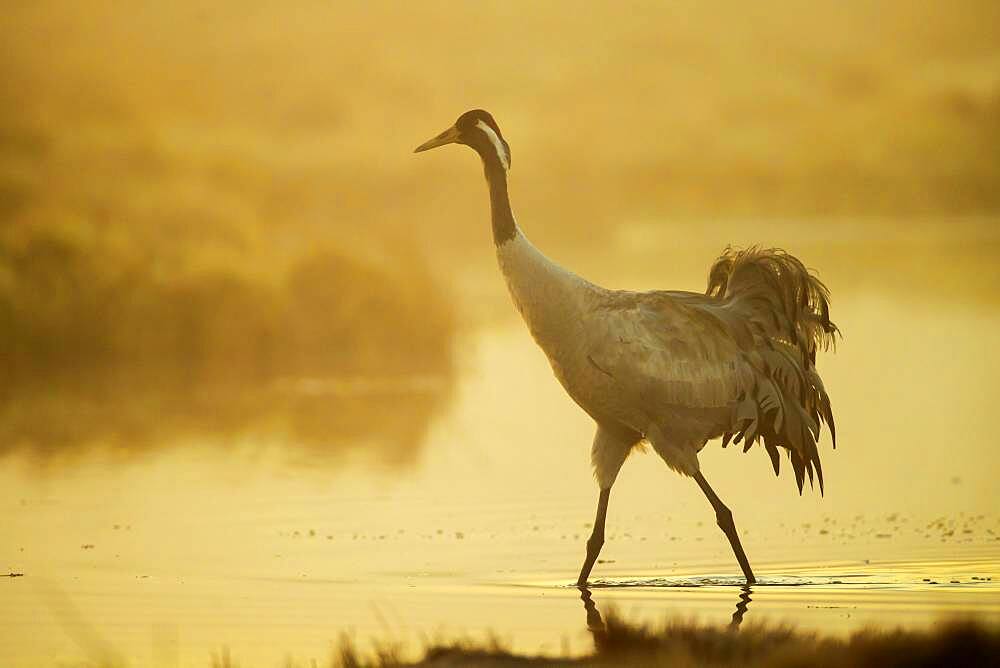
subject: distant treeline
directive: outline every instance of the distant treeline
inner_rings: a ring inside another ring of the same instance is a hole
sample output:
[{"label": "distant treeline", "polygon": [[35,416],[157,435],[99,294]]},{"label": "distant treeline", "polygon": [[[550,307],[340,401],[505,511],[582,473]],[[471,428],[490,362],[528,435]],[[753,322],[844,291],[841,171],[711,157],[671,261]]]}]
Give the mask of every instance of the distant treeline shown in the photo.
[{"label": "distant treeline", "polygon": [[102,372],[202,382],[216,380],[264,380],[281,376],[382,375],[449,372],[454,319],[448,299],[441,297],[432,279],[414,261],[395,264],[370,262],[331,248],[310,251],[277,273],[248,266],[191,268],[170,274],[156,261],[156,249],[121,241],[122,227],[79,223],[67,225],[4,225],[0,230],[0,349],[5,360],[5,377],[24,380],[40,376]]},{"label": "distant treeline", "polygon": [[68,461],[96,448],[123,460],[171,445],[195,442],[226,448],[243,441],[282,443],[289,461],[340,462],[353,459],[388,468],[415,462],[426,427],[447,401],[452,383],[455,320],[451,305],[419,262],[400,258],[390,263],[356,257],[329,247],[309,251],[280,269],[260,270],[249,257],[245,266],[214,265],[167,269],[142,235],[118,225],[56,224],[2,224],[0,237],[0,455],[22,453],[40,464]]}]

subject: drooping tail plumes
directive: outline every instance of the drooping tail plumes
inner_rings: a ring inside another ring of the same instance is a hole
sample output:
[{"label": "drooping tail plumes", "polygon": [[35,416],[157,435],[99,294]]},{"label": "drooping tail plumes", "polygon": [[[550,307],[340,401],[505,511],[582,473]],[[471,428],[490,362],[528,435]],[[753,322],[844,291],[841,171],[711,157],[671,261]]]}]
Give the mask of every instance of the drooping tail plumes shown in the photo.
[{"label": "drooping tail plumes", "polygon": [[734,430],[724,435],[724,446],[735,436],[735,443],[743,441],[745,451],[758,439],[763,440],[776,474],[780,471],[777,447],[787,448],[800,494],[806,474],[812,484],[815,470],[822,494],[823,476],[816,444],[823,421],[829,426],[834,446],[836,442],[835,426],[829,399],[815,367],[816,350],[832,348],[839,330],[830,320],[829,291],[797,258],[781,250],[752,248],[742,250],[727,248],[711,268],[706,294],[719,300],[745,327],[744,333],[753,344],[745,346],[748,377],[743,385],[746,389],[738,399],[733,420]]}]

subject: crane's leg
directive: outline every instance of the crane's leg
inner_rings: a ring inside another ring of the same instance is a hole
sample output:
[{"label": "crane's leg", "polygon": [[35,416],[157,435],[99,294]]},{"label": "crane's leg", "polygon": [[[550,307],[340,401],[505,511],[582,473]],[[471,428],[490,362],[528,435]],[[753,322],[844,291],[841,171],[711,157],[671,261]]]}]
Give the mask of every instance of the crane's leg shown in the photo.
[{"label": "crane's leg", "polygon": [[586,557],[576,585],[583,588],[587,583],[588,578],[597,559],[604,542],[604,531],[607,511],[611,488],[609,487],[600,491],[596,516],[591,535],[587,542],[587,548]]},{"label": "crane's leg", "polygon": [[584,587],[604,543],[605,524],[611,488],[631,448],[641,440],[642,435],[619,425],[599,423],[596,431],[591,453],[595,476],[600,487],[600,492],[596,516],[591,536],[588,540],[586,557],[577,582],[580,587]]},{"label": "crane's leg", "polygon": [[697,483],[712,505],[716,513],[717,523],[729,540],[738,562],[745,576],[748,585],[754,585],[756,581],[740,541],[733,519],[732,513],[711,488],[699,470],[693,476]]}]

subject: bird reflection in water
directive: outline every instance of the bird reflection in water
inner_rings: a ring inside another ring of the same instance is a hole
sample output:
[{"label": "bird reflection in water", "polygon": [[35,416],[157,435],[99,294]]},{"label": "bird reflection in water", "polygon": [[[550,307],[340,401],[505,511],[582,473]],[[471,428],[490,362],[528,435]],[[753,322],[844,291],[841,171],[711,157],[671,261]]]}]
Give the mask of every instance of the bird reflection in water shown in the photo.
[{"label": "bird reflection in water", "polygon": [[[606,634],[607,628],[603,619],[593,599],[591,590],[586,586],[579,587],[586,614],[586,624],[589,632],[596,637]],[[728,628],[733,631],[738,630],[742,622],[752,600],[752,588],[745,585],[740,588],[737,604]]]},{"label": "bird reflection in water", "polygon": [[586,586],[580,586],[579,588],[586,613],[586,622],[588,631],[592,633],[604,632],[606,629],[603,619],[593,600],[591,591]]},{"label": "bird reflection in water", "polygon": [[745,585],[741,589],[737,604],[729,626],[732,631],[738,629],[743,620],[743,618],[748,609],[749,604],[752,600],[751,595],[752,591],[749,586]]}]

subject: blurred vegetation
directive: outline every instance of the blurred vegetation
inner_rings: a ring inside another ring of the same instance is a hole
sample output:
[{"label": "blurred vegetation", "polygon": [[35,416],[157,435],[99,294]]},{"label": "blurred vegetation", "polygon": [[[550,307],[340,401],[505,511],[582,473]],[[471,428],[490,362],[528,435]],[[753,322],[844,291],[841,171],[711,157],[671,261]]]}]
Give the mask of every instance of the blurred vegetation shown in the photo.
[{"label": "blurred vegetation", "polygon": [[427,648],[423,659],[413,662],[401,658],[401,647],[389,645],[377,648],[373,659],[364,658],[347,640],[342,640],[338,655],[331,665],[349,668],[368,666],[488,666],[497,668],[511,666],[633,666],[688,668],[693,667],[718,668],[736,666],[755,668],[806,666],[838,668],[846,666],[878,668],[932,666],[968,667],[994,665],[1000,658],[1000,630],[972,621],[958,621],[942,624],[930,630],[893,630],[873,628],[854,632],[847,638],[801,631],[785,626],[754,625],[737,631],[729,627],[674,621],[657,628],[629,623],[619,615],[611,613],[604,628],[592,630],[595,646],[594,652],[579,658],[531,656],[512,652],[495,639],[484,642],[468,641],[438,642]]},{"label": "blurred vegetation", "polygon": [[374,264],[337,250],[311,251],[279,268],[272,264],[260,271],[261,251],[243,245],[246,261],[192,261],[192,257],[211,255],[211,242],[196,235],[189,239],[150,240],[117,224],[72,219],[72,212],[53,212],[25,223],[8,223],[0,228],[0,344],[8,357],[8,377],[23,383],[40,376],[71,376],[101,370],[171,382],[263,381],[280,376],[368,374],[446,373],[450,367],[450,345],[454,322],[449,301],[419,263],[397,257],[392,264]]},{"label": "blurred vegetation", "polygon": [[[503,668],[523,666],[574,666],[674,668],[785,668],[802,667],[833,668],[929,668],[934,667],[973,668],[996,665],[1000,657],[1000,629],[972,620],[953,620],[925,630],[869,628],[843,636],[796,630],[789,626],[758,624],[741,629],[675,620],[656,627],[628,622],[613,610],[602,627],[590,629],[594,639],[594,651],[579,657],[540,656],[514,652],[495,636],[484,641],[430,639],[421,659],[413,661],[402,657],[408,653],[400,642],[377,643],[371,653],[360,652],[348,634],[342,634],[333,658],[326,664],[332,668],[386,668],[456,666]],[[226,647],[210,655],[211,668],[237,668],[248,664],[240,661],[239,652]],[[111,657],[97,661],[95,665],[108,668],[126,665],[122,659]],[[283,664],[288,668],[317,665],[317,661],[299,662],[289,657]]]}]

